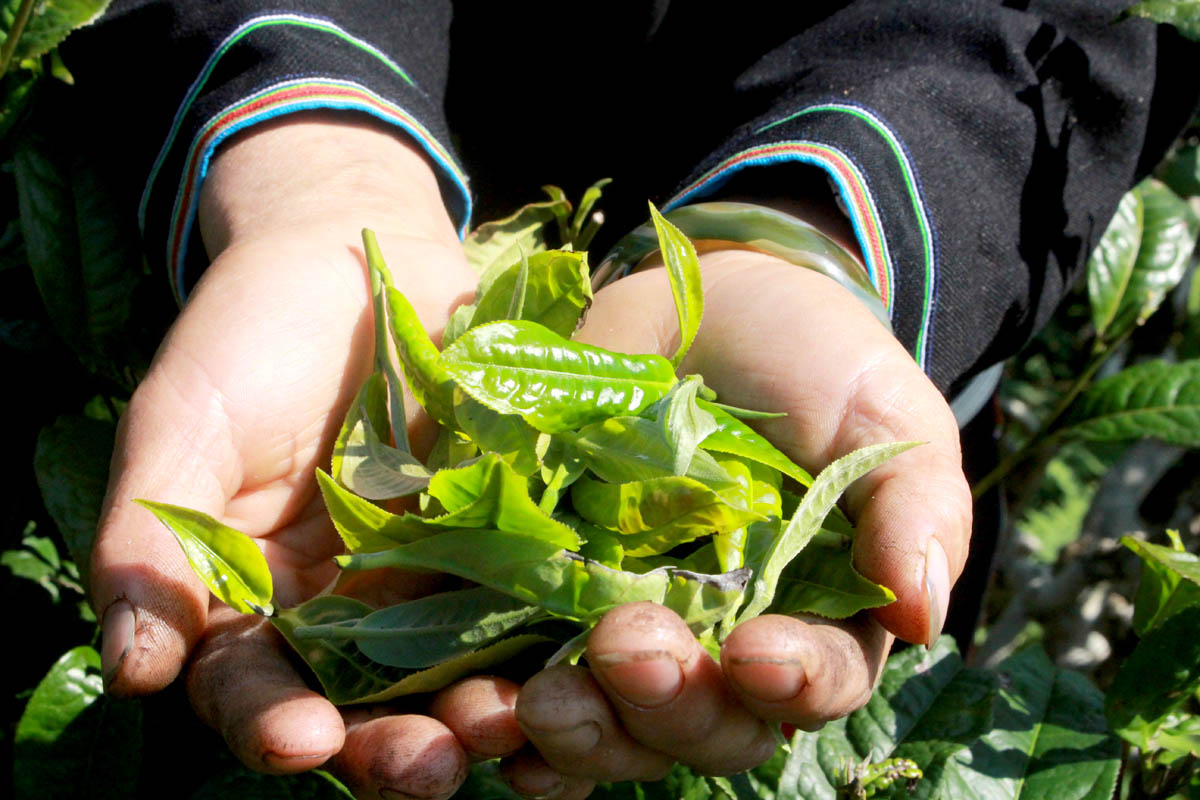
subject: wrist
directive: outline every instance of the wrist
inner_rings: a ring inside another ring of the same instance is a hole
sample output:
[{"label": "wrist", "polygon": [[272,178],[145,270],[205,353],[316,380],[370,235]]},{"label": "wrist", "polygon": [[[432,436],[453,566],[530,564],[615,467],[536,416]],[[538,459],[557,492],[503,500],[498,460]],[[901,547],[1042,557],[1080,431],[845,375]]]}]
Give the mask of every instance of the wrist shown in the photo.
[{"label": "wrist", "polygon": [[457,232],[443,203],[434,170],[417,146],[400,133],[356,116],[323,112],[305,112],[255,126],[234,137],[217,152],[201,190],[198,215],[199,228],[210,259],[233,244],[293,230],[310,235],[319,230],[356,245],[364,227],[458,247]]}]

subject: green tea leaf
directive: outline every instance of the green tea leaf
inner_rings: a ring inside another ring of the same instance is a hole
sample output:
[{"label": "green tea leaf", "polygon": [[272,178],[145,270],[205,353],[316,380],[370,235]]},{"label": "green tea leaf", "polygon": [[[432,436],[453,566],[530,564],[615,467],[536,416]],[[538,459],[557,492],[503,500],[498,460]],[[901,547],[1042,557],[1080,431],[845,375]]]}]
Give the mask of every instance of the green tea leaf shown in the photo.
[{"label": "green tea leaf", "polygon": [[1156,22],[1170,24],[1176,27],[1181,34],[1193,40],[1200,41],[1200,0],[1143,0],[1124,11],[1122,16],[1135,16],[1148,18]]},{"label": "green tea leaf", "polygon": [[1113,796],[1120,764],[1120,742],[1108,732],[1103,712],[1103,696],[1082,675],[1056,667],[1040,648],[1032,646],[1005,660],[995,670],[1000,684],[991,729],[949,762],[932,796],[944,797],[1025,800],[1068,797],[1090,800],[1107,800]]},{"label": "green tea leaf", "polygon": [[457,657],[426,670],[413,671],[374,663],[350,640],[300,639],[294,634],[298,627],[350,622],[366,616],[373,610],[359,601],[336,595],[322,595],[314,598],[295,608],[282,610],[270,620],[313,671],[329,700],[336,704],[383,702],[404,695],[436,691],[465,676],[508,660],[529,646],[547,641],[545,637],[532,634],[520,635],[503,640],[483,649]]},{"label": "green tea leaf", "polygon": [[453,428],[455,423],[453,409],[453,383],[450,377],[442,368],[439,358],[439,352],[425,330],[408,300],[396,289],[387,286],[385,292],[388,320],[407,382],[413,395],[430,416],[447,427]]},{"label": "green tea leaf", "polygon": [[[930,652],[914,646],[889,658],[874,694],[866,705],[844,718],[827,723],[820,732],[797,732],[791,743],[791,751],[769,770],[757,770],[752,774],[774,797],[835,800],[841,791],[847,791],[854,778],[890,758],[910,758],[925,775],[915,784],[913,797],[975,798],[981,796],[945,794],[938,791],[950,761],[992,727],[992,710],[997,681],[989,673],[965,668],[949,637],[942,637]],[[896,797],[905,790],[903,780],[896,787]]]},{"label": "green tea leaf", "polygon": [[840,496],[850,484],[884,462],[915,446],[919,442],[902,442],[867,446],[859,449],[833,462],[817,476],[791,520],[770,545],[760,562],[747,560],[747,565],[754,569],[755,577],[752,598],[739,616],[739,623],[763,613],[773,602],[778,580],[785,566],[798,555],[821,528],[822,522],[832,509]]},{"label": "green tea leaf", "polygon": [[14,163],[22,231],[29,263],[42,300],[56,330],[88,368],[132,389],[134,378],[117,365],[142,363],[142,356],[134,350],[128,333],[136,286],[141,272],[142,258],[136,231],[130,229],[95,165],[84,158],[82,151],[27,132],[16,143]]},{"label": "green tea leaf", "polygon": [[739,569],[719,574],[703,574],[681,569],[670,570],[670,585],[662,604],[677,613],[695,634],[699,637],[712,630],[713,626],[725,619],[741,604],[745,588],[751,576],[748,569]]},{"label": "green tea leaf", "polygon": [[622,533],[621,544],[628,556],[641,557],[665,553],[676,545],[715,533],[725,533],[762,519],[762,515],[748,509],[737,508],[702,483],[686,477],[669,477],[617,484],[604,483],[584,477],[572,485],[572,501],[577,512],[586,520]]},{"label": "green tea leaf", "polygon": [[[519,319],[539,323],[565,338],[569,338],[574,334],[582,314],[591,304],[593,296],[585,254],[554,250],[536,254],[496,275],[484,293],[477,297],[476,306],[469,328],[496,321]],[[522,266],[526,262],[528,279],[523,294],[523,302],[520,316],[513,315],[510,305],[517,292]]]},{"label": "green tea leaf", "polygon": [[[110,4],[111,0],[42,0],[36,7],[18,41],[13,57],[15,62],[42,56],[66,39],[71,32],[96,20]],[[13,10],[17,4],[9,3],[0,17],[5,32],[11,30]]]},{"label": "green tea leaf", "polygon": [[103,693],[99,654],[89,646],[73,648],[59,658],[34,690],[16,727],[12,756],[12,784],[16,797],[59,799],[78,797],[82,786],[90,798],[127,798],[131,786],[137,785],[140,769],[142,742],[141,706],[137,701],[116,699]]},{"label": "green tea leaf", "polygon": [[455,417],[459,426],[480,448],[497,454],[512,466],[517,473],[523,476],[531,476],[540,469],[538,452],[541,434],[518,416],[500,414],[460,391],[455,391]]},{"label": "green tea leaf", "polygon": [[718,427],[702,441],[701,447],[710,451],[726,453],[763,464],[791,477],[804,487],[812,486],[813,478],[807,471],[800,467],[751,428],[716,404],[700,399],[699,406],[713,415]]},{"label": "green tea leaf", "polygon": [[521,321],[491,323],[468,331],[443,352],[438,366],[472,397],[501,414],[518,414],[540,431],[550,433],[568,431],[613,415],[634,414],[664,396],[676,380],[670,363],[658,356],[617,354],[595,347],[570,341],[535,323]]},{"label": "green tea leaf", "polygon": [[556,198],[551,194],[552,199],[527,205],[508,217],[481,225],[463,240],[463,248],[469,263],[481,274],[496,266],[507,267],[517,262],[523,253],[531,255],[541,252],[547,248],[546,225],[560,216],[564,216],[570,212],[570,205],[564,197]]},{"label": "green tea leaf", "polygon": [[[369,271],[372,294],[373,322],[375,341],[374,355],[375,371],[384,374],[386,385],[385,410],[369,416],[382,442],[387,443],[386,432],[390,432],[395,448],[406,454],[412,452],[408,437],[403,382],[396,370],[391,353],[386,292],[392,285],[390,272],[380,250],[374,233],[368,229],[363,229],[362,236]],[[340,470],[335,466],[333,474],[338,476]]]},{"label": "green tea leaf", "polygon": [[553,513],[557,506],[560,495],[581,476],[586,468],[585,464],[573,447],[559,437],[552,436],[542,460],[540,475],[541,481],[545,484],[539,506],[544,512]]},{"label": "green tea leaf", "polygon": [[334,447],[332,467],[340,482],[352,491],[364,498],[379,500],[401,497],[419,492],[427,486],[432,473],[410,453],[389,446],[382,440],[379,431],[387,431],[387,387],[383,373],[375,372],[364,384],[349,412]]},{"label": "green tea leaf", "polygon": [[1138,726],[1161,717],[1182,704],[1200,687],[1200,606],[1190,606],[1169,617],[1156,628],[1148,632],[1121,666],[1108,691],[1105,707],[1107,717],[1114,730]]},{"label": "green tea leaf", "polygon": [[650,212],[658,238],[660,249],[668,274],[680,326],[681,344],[670,362],[676,367],[680,364],[691,346],[699,329],[704,309],[704,297],[697,254],[690,240],[675,226],[663,217],[651,203]]},{"label": "green tea leaf", "polygon": [[1184,551],[1141,541],[1126,535],[1120,541],[1142,559],[1142,573],[1136,596],[1133,625],[1136,634],[1142,636],[1182,609],[1200,603],[1200,558]]},{"label": "green tea leaf", "polygon": [[648,601],[661,603],[667,592],[669,577],[661,571],[642,575],[611,569],[537,538],[517,533],[476,529],[458,530],[450,529],[439,535],[384,552],[337,557],[338,564],[348,569],[370,569],[378,567],[396,567],[433,570],[457,575],[538,606],[555,615],[591,624],[611,608],[627,602]]},{"label": "green tea leaf", "polygon": [[395,515],[348,491],[321,470],[316,470],[317,480],[327,509],[338,533],[351,553],[382,551],[440,532],[438,528],[413,514]]},{"label": "green tea leaf", "polygon": [[1112,298],[1105,306],[1114,305],[1105,337],[1111,341],[1130,328],[1145,322],[1183,277],[1196,241],[1197,221],[1187,203],[1156,179],[1146,179],[1133,190],[1140,195],[1143,205],[1141,242],[1123,290],[1117,298]]},{"label": "green tea leaf", "polygon": [[439,593],[388,607],[366,615],[352,625],[333,623],[297,627],[293,632],[297,639],[324,638],[353,640],[372,661],[396,667],[424,668],[490,644],[518,626],[533,620],[543,613],[538,608],[485,587]]},{"label": "green tea leaf", "polygon": [[1139,364],[1096,382],[1073,405],[1060,435],[1067,438],[1094,441],[1111,441],[1152,436],[1176,445],[1188,447],[1200,446],[1200,360],[1175,363],[1152,361]]},{"label": "green tea leaf", "polygon": [[1128,289],[1141,242],[1143,226],[1143,203],[1141,191],[1131,190],[1122,197],[1115,214],[1090,257],[1087,268],[1087,285],[1093,321],[1097,336],[1103,338],[1105,332],[1116,316]]},{"label": "green tea leaf", "polygon": [[586,250],[595,231],[598,227],[598,223],[592,217],[592,209],[596,201],[601,197],[603,188],[611,183],[611,179],[606,178],[597,181],[587,188],[582,197],[579,205],[571,222],[569,236],[573,249],[580,251]]},{"label": "green tea leaf", "polygon": [[[566,432],[559,435],[569,443],[589,469],[606,481],[621,483],[676,475],[677,451],[666,438],[661,424],[640,417],[620,416],[587,425],[575,433]],[[701,450],[695,450],[684,472],[685,476],[714,487],[732,486],[733,480],[711,455]]]},{"label": "green tea leaf", "polygon": [[218,599],[241,613],[256,613],[269,616],[274,612],[271,602],[273,591],[271,574],[266,560],[253,539],[241,532],[224,525],[206,514],[186,508],[142,499],[133,501],[152,512],[173,534],[183,550],[191,567]]},{"label": "green tea leaf", "polygon": [[830,547],[813,542],[784,568],[779,578],[774,601],[769,608],[770,612],[782,614],[809,613],[833,619],[844,619],[863,610],[887,605],[896,599],[892,591],[865,578],[853,567],[850,546]]},{"label": "green tea leaf", "polygon": [[581,543],[578,534],[567,526],[554,520],[529,497],[526,479],[518,474],[496,454],[490,452],[468,467],[439,471],[430,482],[428,493],[448,511],[446,515],[427,520],[432,524],[448,527],[490,528],[523,534],[543,540],[560,548],[577,549]]},{"label": "green tea leaf", "polygon": [[447,347],[460,337],[470,326],[476,310],[475,304],[464,304],[457,307],[451,314],[443,331],[442,338],[442,346]]},{"label": "green tea leaf", "polygon": [[662,432],[664,440],[674,452],[675,458],[672,474],[685,475],[701,442],[717,430],[717,423],[712,414],[697,405],[697,397],[703,382],[699,375],[691,375],[675,385],[665,397],[648,410],[653,412]]},{"label": "green tea leaf", "polygon": [[61,533],[73,560],[80,570],[83,584],[87,585],[91,551],[106,487],[115,434],[115,424],[77,416],[62,416],[39,432],[34,458],[34,469],[45,507]]}]

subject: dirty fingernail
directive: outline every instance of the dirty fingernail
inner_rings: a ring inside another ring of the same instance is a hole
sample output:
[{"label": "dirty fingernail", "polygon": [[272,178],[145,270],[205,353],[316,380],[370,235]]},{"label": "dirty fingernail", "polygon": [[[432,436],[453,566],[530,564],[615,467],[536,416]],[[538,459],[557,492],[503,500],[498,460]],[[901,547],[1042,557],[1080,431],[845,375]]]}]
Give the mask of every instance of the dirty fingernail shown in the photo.
[{"label": "dirty fingernail", "polygon": [[926,647],[931,648],[941,633],[947,616],[950,590],[948,560],[944,549],[936,538],[931,537],[927,549],[925,569],[925,588],[928,605],[928,629]]},{"label": "dirty fingernail", "polygon": [[136,628],[136,616],[133,606],[123,598],[115,601],[104,612],[102,623],[101,669],[103,683],[106,690],[113,683],[133,647]]},{"label": "dirty fingernail", "polygon": [[665,650],[631,653],[603,654],[590,659],[598,674],[622,699],[636,706],[651,708],[664,705],[677,697],[683,687],[683,676],[681,668],[675,657]]},{"label": "dirty fingernail", "polygon": [[573,727],[562,730],[549,731],[545,730],[530,730],[532,736],[539,748],[544,748],[561,753],[570,753],[580,757],[589,752],[599,743],[602,731],[598,723],[591,721],[587,721]]},{"label": "dirty fingernail", "polygon": [[274,770],[287,773],[307,770],[318,766],[331,757],[332,753],[291,756],[286,756],[267,751],[262,757],[264,764]]},{"label": "dirty fingernail", "polygon": [[793,698],[801,692],[806,684],[806,675],[802,664],[796,661],[782,659],[760,658],[733,659],[730,664],[730,676],[743,692],[762,702],[779,702]]}]

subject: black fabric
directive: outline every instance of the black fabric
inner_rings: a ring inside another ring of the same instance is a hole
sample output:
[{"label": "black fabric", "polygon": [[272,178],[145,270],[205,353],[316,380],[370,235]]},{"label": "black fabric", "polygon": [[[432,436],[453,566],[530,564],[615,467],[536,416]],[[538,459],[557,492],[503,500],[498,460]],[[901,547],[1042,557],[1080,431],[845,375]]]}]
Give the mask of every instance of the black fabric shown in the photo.
[{"label": "black fabric", "polygon": [[[644,219],[646,198],[662,203],[726,158],[747,148],[787,140],[822,141],[843,150],[867,177],[897,266],[895,329],[908,348],[926,342],[928,371],[942,391],[952,392],[974,373],[1015,352],[1046,319],[1081,269],[1121,195],[1152,167],[1190,118],[1200,95],[1197,46],[1142,19],[1112,23],[1125,0],[1059,0],[1052,2],[741,2],[715,15],[707,3],[573,3],[568,18],[561,2],[454,4],[421,0],[233,2],[117,0],[101,24],[70,39],[65,54],[86,96],[114,122],[109,153],[129,164],[129,197],[136,197],[188,86],[218,43],[251,14],[285,10],[322,15],[386,52],[414,77],[414,90],[360,51],[297,29],[257,36],[223,62],[188,116],[181,140],[189,140],[205,117],[256,87],[285,75],[310,74],[350,77],[404,106],[454,149],[472,180],[480,221],[538,197],[544,183],[557,183],[574,195],[599,176],[616,178],[603,204],[610,217],[600,247]],[[913,166],[931,223],[937,266],[936,281],[924,284],[920,231],[896,158],[870,126],[838,114],[812,113],[763,129],[803,109],[832,102],[868,109],[896,133]],[[161,259],[167,201],[178,187],[163,185],[148,215],[145,236],[152,261]],[[751,170],[764,194],[788,192],[787,168],[758,166]],[[923,323],[928,298],[933,316]]]}]

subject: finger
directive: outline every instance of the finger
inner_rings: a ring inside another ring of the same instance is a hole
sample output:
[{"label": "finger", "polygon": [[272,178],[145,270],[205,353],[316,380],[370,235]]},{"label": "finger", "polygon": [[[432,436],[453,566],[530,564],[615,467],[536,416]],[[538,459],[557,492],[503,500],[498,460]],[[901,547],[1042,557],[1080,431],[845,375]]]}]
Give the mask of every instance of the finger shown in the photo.
[{"label": "finger", "polygon": [[211,392],[199,386],[194,375],[179,382],[168,379],[162,369],[154,369],[134,395],[120,422],[111,469],[112,475],[92,555],[92,601],[102,622],[102,668],[107,690],[118,695],[134,695],[157,691],[172,682],[205,626],[209,592],[194,574],[173,537],[147,510],[131,502],[141,497],[189,507],[220,517],[237,476],[229,441],[220,434],[222,410]]},{"label": "finger", "polygon": [[582,800],[590,795],[595,786],[595,781],[586,778],[567,776],[552,768],[531,745],[501,762],[501,774],[512,789],[527,798],[552,798],[556,800]]},{"label": "finger", "polygon": [[724,679],[720,666],[710,657],[676,613],[654,603],[634,603],[611,610],[594,629],[589,637],[588,662],[627,731],[642,744],[669,754],[706,774],[730,774],[743,771],[764,762],[775,750],[775,740],[768,727],[741,704]]},{"label": "finger", "polygon": [[433,718],[416,714],[390,715],[382,707],[375,709],[360,709],[347,713],[345,745],[329,763],[330,770],[361,800],[409,798],[424,800],[443,800],[452,796],[466,778],[469,768],[469,759],[450,730]]},{"label": "finger", "polygon": [[522,729],[550,766],[561,774],[605,781],[658,780],[666,775],[675,759],[637,742],[624,730],[600,687],[586,668],[559,664],[544,670],[531,678],[522,688],[516,708],[517,719]]},{"label": "finger", "polygon": [[[716,276],[706,312],[707,336],[693,347],[694,364],[730,404],[757,407],[767,398],[788,417],[761,422],[760,431],[798,462],[819,469],[862,446],[912,440],[925,443],[886,462],[849,487],[845,501],[858,530],[854,548],[856,566],[867,577],[894,591],[897,601],[872,613],[893,633],[909,642],[930,643],[940,632],[946,616],[949,591],[965,563],[971,528],[971,497],[963,472],[957,425],[946,401],[901,345],[845,288],[815,272],[783,265],[776,269],[758,269],[750,281],[739,272],[747,258],[743,255]],[[795,307],[804,325],[759,326],[748,331],[742,309],[778,307],[782,296]],[[802,370],[794,367],[797,330],[841,332],[811,342],[816,349],[802,360]]]},{"label": "finger", "polygon": [[893,639],[872,617],[861,615],[841,623],[826,621],[808,622],[780,615],[765,615],[747,621],[733,630],[722,646],[722,667],[730,684],[750,711],[762,719],[785,722],[808,729],[845,716],[862,706],[870,698]]},{"label": "finger", "polygon": [[285,643],[268,621],[260,617],[243,615],[215,603],[210,615],[211,625],[189,665],[186,679],[189,698],[199,718],[220,732],[234,755],[251,769],[278,774],[301,772],[321,765],[342,747],[345,733],[341,715],[327,700],[309,689],[284,656]]},{"label": "finger", "polygon": [[517,722],[516,705],[520,687],[511,681],[499,678],[480,676],[462,680],[439,692],[430,706],[430,714],[449,728],[470,757],[475,760],[485,760],[514,754],[526,743],[526,737]]}]

